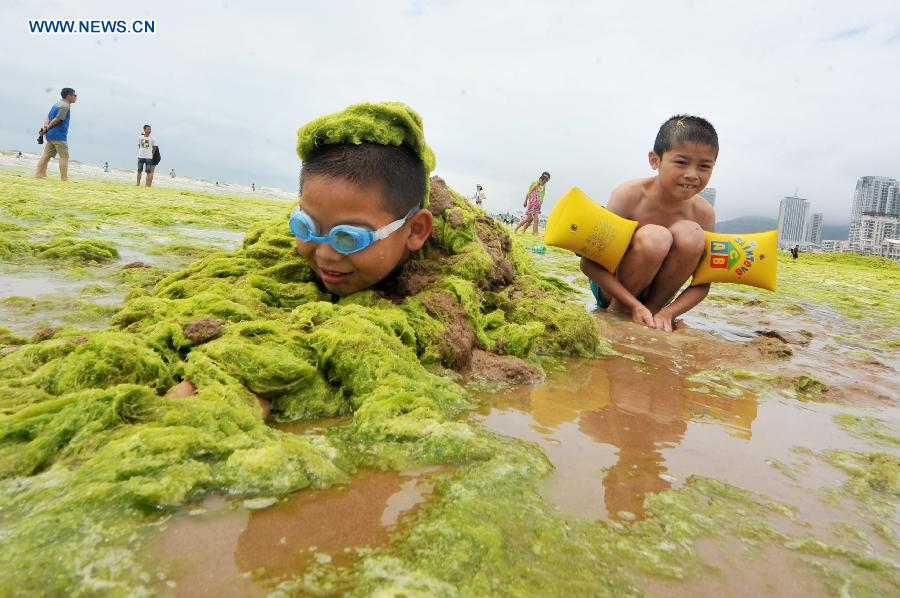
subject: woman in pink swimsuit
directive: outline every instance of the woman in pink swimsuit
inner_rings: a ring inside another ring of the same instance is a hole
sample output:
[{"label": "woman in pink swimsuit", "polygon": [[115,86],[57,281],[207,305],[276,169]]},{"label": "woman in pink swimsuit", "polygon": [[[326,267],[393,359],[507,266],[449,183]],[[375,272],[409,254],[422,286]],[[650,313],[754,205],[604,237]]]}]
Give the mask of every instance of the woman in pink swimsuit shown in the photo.
[{"label": "woman in pink swimsuit", "polygon": [[523,205],[526,209],[525,216],[520,224],[516,227],[514,232],[518,232],[520,228],[525,231],[530,223],[533,225],[533,234],[537,236],[539,223],[541,207],[545,192],[545,187],[550,178],[550,174],[545,171],[537,181],[533,182],[530,186]]}]

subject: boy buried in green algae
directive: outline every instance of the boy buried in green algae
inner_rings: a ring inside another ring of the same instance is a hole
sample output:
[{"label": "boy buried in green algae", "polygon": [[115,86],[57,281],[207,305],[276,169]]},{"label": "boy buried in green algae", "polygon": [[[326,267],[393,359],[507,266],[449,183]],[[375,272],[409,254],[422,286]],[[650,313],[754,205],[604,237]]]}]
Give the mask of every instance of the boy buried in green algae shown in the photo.
[{"label": "boy buried in green algae", "polygon": [[[346,251],[367,235],[338,225],[378,227],[403,222],[358,253],[374,252],[373,265],[351,264],[345,255],[310,264],[299,254],[285,214],[251,226],[238,250],[213,254],[161,280],[152,290],[134,288],[107,330],[91,333],[66,329],[0,357],[0,535],[0,586],[35,592],[68,594],[95,588],[143,588],[136,559],[142,539],[160,523],[160,517],[211,493],[240,497],[279,497],[310,487],[321,488],[344,482],[359,467],[399,470],[437,464],[463,464],[493,459],[508,444],[456,417],[473,402],[442,368],[464,371],[484,355],[540,370],[522,360],[541,353],[595,356],[605,349],[592,319],[582,306],[566,301],[562,283],[536,274],[527,252],[513,244],[504,229],[436,178],[428,179],[423,203],[432,216],[385,202],[366,214],[381,214],[385,220],[362,220],[348,213],[329,221],[327,185],[317,194],[315,185],[337,175],[306,172],[307,220],[323,227],[314,234]],[[422,179],[433,165],[421,135],[421,118],[399,104],[366,104],[318,120],[300,130],[300,155],[309,158],[312,149],[337,144],[361,145],[360,154],[372,152],[365,142],[409,148],[423,162]],[[258,400],[268,402],[277,420],[293,421],[352,415],[337,426],[300,435],[282,432],[265,424]],[[365,203],[367,185],[352,179],[342,190]],[[406,259],[424,235],[431,217],[432,234],[412,259]],[[179,382],[188,399],[163,396]],[[326,158],[349,150],[325,150]]]},{"label": "boy buried in green algae", "polygon": [[710,284],[691,286],[675,296],[697,267],[704,249],[705,231],[714,231],[715,215],[712,205],[699,195],[710,179],[718,154],[718,139],[714,127],[706,120],[696,116],[678,115],[670,118],[661,125],[649,158],[651,167],[659,172],[657,176],[625,182],[613,190],[607,208],[615,213],[639,223],[631,242],[617,270],[612,273],[590,259],[582,257],[581,269],[590,279],[590,285],[599,306],[609,311],[630,312],[634,321],[660,330],[671,331],[676,318],[699,304],[708,295]]},{"label": "boy buried in green algae", "polygon": [[[395,304],[417,305],[447,326],[436,346],[424,352],[437,352],[443,365],[457,370],[476,369],[481,377],[500,382],[534,382],[542,378],[540,371],[511,356],[526,356],[544,335],[550,347],[590,355],[597,347],[593,330],[574,331],[572,314],[553,310],[554,299],[512,258],[513,246],[506,232],[470,209],[467,214],[459,208],[468,206],[437,177],[428,179],[436,159],[424,139],[421,117],[401,103],[365,104],[313,120],[298,131],[298,153],[302,161],[301,204],[292,211],[288,224],[298,254],[311,271],[318,292],[340,302],[366,290]],[[461,276],[487,291],[487,305],[470,305],[471,290],[461,287],[455,276]],[[185,379],[168,392],[169,397],[187,397],[197,391],[194,383]],[[553,320],[542,331],[536,321]],[[501,359],[480,349],[510,355]],[[267,401],[260,399],[265,414],[270,413]],[[521,302],[521,308],[512,308],[511,302]],[[492,313],[478,314],[490,306]],[[504,327],[502,319],[513,320]]]},{"label": "boy buried in green algae", "polygon": [[[317,276],[317,283],[329,293],[341,297],[367,289],[397,275],[399,266],[424,245],[432,232],[432,213],[423,207],[427,202],[429,187],[428,173],[434,168],[435,160],[432,150],[425,144],[420,118],[402,103],[357,104],[341,112],[314,120],[298,130],[298,153],[302,161],[301,178],[301,205],[293,209],[288,225],[296,240],[297,251]],[[182,381],[169,393],[170,397],[187,397],[197,389],[190,381]],[[261,399],[264,412],[268,415],[268,404]]]}]

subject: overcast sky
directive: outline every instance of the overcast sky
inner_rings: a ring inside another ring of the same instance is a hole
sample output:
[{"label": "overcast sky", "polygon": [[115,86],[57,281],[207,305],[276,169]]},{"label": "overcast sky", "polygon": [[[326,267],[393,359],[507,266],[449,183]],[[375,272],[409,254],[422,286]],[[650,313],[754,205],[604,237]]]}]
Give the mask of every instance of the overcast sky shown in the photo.
[{"label": "overcast sky", "polygon": [[[623,180],[652,175],[646,156],[661,122],[676,112],[706,116],[720,132],[720,155],[710,185],[718,189],[718,220],[750,214],[776,216],[779,199],[798,190],[831,225],[847,222],[856,179],[865,175],[900,177],[900,4],[896,0],[769,2],[548,2],[430,1],[236,2],[33,2],[4,0],[0,18],[0,113],[0,148],[37,152],[36,131],[64,85],[78,90],[69,136],[72,159],[133,168],[140,125],[151,123],[165,159],[160,167],[203,178],[295,188],[299,164],[294,148],[296,128],[312,118],[360,101],[401,100],[423,114],[427,140],[437,153],[437,172],[459,191],[470,196],[477,182],[485,186],[490,210],[520,207],[527,185],[545,169],[553,173],[546,200],[553,202],[573,185],[604,204],[610,190]],[[154,19],[155,35],[36,35],[28,32],[28,19],[135,19]]]}]

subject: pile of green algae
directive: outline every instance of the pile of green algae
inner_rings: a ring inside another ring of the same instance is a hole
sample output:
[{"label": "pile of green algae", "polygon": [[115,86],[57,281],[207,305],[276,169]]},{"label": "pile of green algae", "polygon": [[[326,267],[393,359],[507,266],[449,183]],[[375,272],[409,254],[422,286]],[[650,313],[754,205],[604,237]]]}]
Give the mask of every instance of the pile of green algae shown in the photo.
[{"label": "pile of green algae", "polygon": [[[775,532],[766,522],[774,514],[791,518],[790,509],[715,480],[692,477],[680,490],[649,496],[644,519],[627,526],[566,518],[545,502],[537,488],[552,466],[535,446],[488,432],[457,417],[473,403],[452,372],[466,370],[474,347],[533,360],[538,354],[600,355],[609,350],[581,305],[567,305],[567,285],[537,274],[524,247],[511,242],[506,231],[433,178],[430,209],[436,214],[434,241],[387,286],[336,301],[314,285],[312,274],[296,255],[283,215],[252,227],[239,251],[212,255],[148,288],[135,288],[107,331],[90,334],[75,330],[59,330],[53,338],[21,344],[0,360],[0,555],[0,592],[153,594],[165,572],[149,569],[140,555],[149,537],[178,509],[213,493],[242,497],[280,497],[297,490],[348,482],[358,467],[405,469],[432,464],[459,465],[426,505],[405,522],[389,547],[369,553],[349,567],[318,565],[276,587],[279,594],[346,592],[460,595],[560,593],[637,595],[641,573],[682,579],[700,568],[692,540],[701,535],[733,534],[748,544],[777,541],[818,567],[827,582],[865,596],[898,587],[897,567],[870,556]],[[270,400],[275,420],[292,421],[352,413],[351,423],[319,433],[289,435],[265,425],[256,396]],[[880,483],[898,464],[861,457],[855,466],[870,483],[852,493],[874,493],[881,507],[896,503],[896,482]],[[183,378],[197,383],[199,393],[186,399],[165,398],[164,392]],[[842,566],[821,564],[820,555],[842,559]]]},{"label": "pile of green algae", "polygon": [[[107,330],[87,334],[67,329],[39,342],[25,344],[0,359],[0,560],[7,564],[0,573],[0,587],[49,591],[125,589],[143,580],[134,557],[147,530],[175,508],[210,492],[241,496],[280,496],[307,487],[322,487],[345,481],[357,467],[401,468],[436,463],[465,463],[493,457],[495,438],[455,419],[471,402],[465,391],[440,372],[467,369],[473,348],[526,358],[545,352],[595,356],[607,349],[582,306],[564,304],[558,282],[536,275],[525,252],[512,244],[504,229],[433,178],[430,209],[435,213],[435,233],[426,250],[401,271],[387,290],[361,292],[337,301],[315,285],[313,274],[295,252],[284,214],[251,227],[240,250],[214,254],[160,281],[151,291],[135,288]],[[257,396],[270,401],[275,419],[291,422],[353,413],[352,422],[325,435],[291,435],[266,426]],[[186,399],[166,398],[165,391],[184,378],[196,384],[199,392]]]}]

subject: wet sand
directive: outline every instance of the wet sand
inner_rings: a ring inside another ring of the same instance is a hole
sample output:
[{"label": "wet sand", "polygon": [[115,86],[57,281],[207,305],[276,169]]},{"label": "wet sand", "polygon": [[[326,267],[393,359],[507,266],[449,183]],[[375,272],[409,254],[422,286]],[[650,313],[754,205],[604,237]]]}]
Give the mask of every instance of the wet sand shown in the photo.
[{"label": "wet sand", "polygon": [[162,525],[159,536],[148,542],[147,561],[167,581],[158,583],[157,591],[174,596],[256,596],[279,580],[302,571],[314,563],[342,565],[353,563],[360,551],[381,547],[389,541],[391,531],[432,493],[434,475],[442,470],[434,469],[400,472],[360,471],[349,485],[321,490],[301,491],[281,501],[247,501],[231,503],[219,497],[211,497],[193,509],[181,512]]}]

